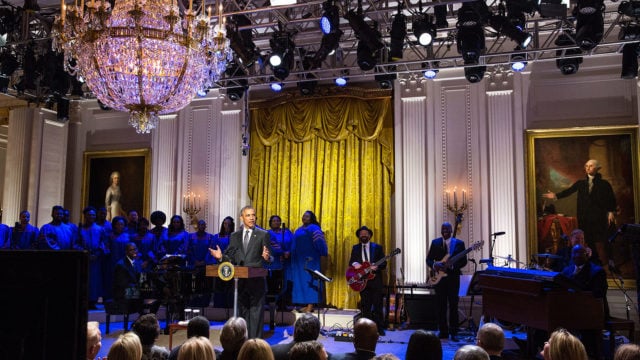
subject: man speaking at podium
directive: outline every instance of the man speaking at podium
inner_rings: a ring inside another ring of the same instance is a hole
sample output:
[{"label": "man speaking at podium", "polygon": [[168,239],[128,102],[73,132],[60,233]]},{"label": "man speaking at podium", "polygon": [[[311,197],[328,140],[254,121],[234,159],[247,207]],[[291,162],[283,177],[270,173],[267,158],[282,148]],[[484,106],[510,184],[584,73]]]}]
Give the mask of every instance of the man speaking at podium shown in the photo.
[{"label": "man speaking at podium", "polygon": [[[216,249],[209,249],[211,255],[219,261],[228,261],[238,266],[263,268],[264,262],[271,262],[270,236],[268,232],[255,226],[256,218],[256,210],[250,206],[246,206],[241,209],[240,218],[243,224],[242,229],[231,234],[228,246],[223,255],[220,247],[216,245]],[[266,280],[262,277],[240,279],[238,286],[239,316],[246,320],[249,338],[261,338],[263,329],[263,307],[265,302],[266,288]]]}]

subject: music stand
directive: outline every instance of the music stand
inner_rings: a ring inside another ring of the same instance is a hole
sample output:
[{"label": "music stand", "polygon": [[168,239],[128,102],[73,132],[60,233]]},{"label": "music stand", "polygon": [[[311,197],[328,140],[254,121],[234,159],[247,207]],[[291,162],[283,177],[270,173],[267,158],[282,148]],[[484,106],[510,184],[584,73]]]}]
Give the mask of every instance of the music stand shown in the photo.
[{"label": "music stand", "polygon": [[[308,272],[311,276],[313,280],[318,280],[319,285],[318,288],[318,296],[319,298],[318,305],[322,305],[323,309],[326,306],[324,298],[325,297],[324,290],[325,292],[324,282],[332,282],[333,280],[332,278],[328,277],[317,270],[311,269],[305,267],[304,270]],[[321,319],[320,314],[321,314],[320,310],[320,306],[318,306],[318,318],[321,323],[321,332],[324,326],[324,319]]]}]

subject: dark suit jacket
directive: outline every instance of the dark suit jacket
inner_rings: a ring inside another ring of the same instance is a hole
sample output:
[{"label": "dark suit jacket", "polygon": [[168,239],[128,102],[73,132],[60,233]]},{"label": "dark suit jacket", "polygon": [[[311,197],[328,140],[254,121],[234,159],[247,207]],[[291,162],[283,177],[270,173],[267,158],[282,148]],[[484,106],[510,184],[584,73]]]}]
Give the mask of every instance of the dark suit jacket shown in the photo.
[{"label": "dark suit jacket", "polygon": [[376,353],[374,352],[362,350],[356,350],[355,352],[345,353],[331,354],[328,360],[369,360],[376,356]]},{"label": "dark suit jacket", "polygon": [[585,291],[591,291],[596,298],[605,298],[608,287],[605,270],[603,268],[591,262],[587,261],[578,274],[574,274],[575,269],[575,265],[570,265],[563,269],[562,274],[574,281],[576,285]]},{"label": "dark suit jacket", "polygon": [[[381,245],[377,244],[378,243],[369,242],[369,263],[372,264],[384,258],[385,256]],[[373,272],[376,276],[372,279],[367,282],[367,287],[372,286],[382,288],[383,285],[382,276],[376,275],[386,268],[387,262],[385,261],[379,265],[377,270]],[[353,246],[349,262],[349,266],[355,262],[362,264],[364,261],[362,254],[362,245],[363,244],[359,243]]]},{"label": "dark suit jacket", "polygon": [[117,262],[114,269],[113,292],[114,299],[120,300],[125,298],[125,293],[127,288],[138,287],[139,276],[142,270],[141,261],[137,259],[131,264],[130,260],[126,257]]},{"label": "dark suit jacket", "polygon": [[[441,237],[432,241],[427,257],[427,264],[431,269],[434,263],[439,261],[445,257],[446,253],[444,239]],[[452,269],[447,268],[445,272],[449,275],[461,275],[460,269],[467,265],[467,257],[463,256],[458,261],[454,263]],[[465,249],[465,245],[463,241],[452,237],[450,243],[454,250],[452,256],[464,251]]]},{"label": "dark suit jacket", "polygon": [[255,227],[250,238],[246,253],[245,252],[243,246],[243,239],[244,229],[235,232],[230,235],[229,245],[224,252],[224,256],[235,265],[253,267],[263,267],[264,259],[262,258],[263,246],[266,246],[269,250],[270,254],[272,254],[270,236],[268,232],[262,229]]},{"label": "dark suit jacket", "polygon": [[560,192],[556,193],[556,197],[560,199],[577,192],[577,215],[579,227],[584,230],[585,226],[595,224],[606,228],[608,212],[616,212],[616,199],[610,183],[602,178],[601,174],[594,175],[592,192],[590,194],[589,190],[588,177],[577,181],[570,187]]},{"label": "dark suit jacket", "polygon": [[295,341],[291,341],[291,342],[283,344],[278,344],[271,346],[272,351],[274,355],[274,360],[286,360],[290,359],[289,352],[293,346],[296,342]]}]

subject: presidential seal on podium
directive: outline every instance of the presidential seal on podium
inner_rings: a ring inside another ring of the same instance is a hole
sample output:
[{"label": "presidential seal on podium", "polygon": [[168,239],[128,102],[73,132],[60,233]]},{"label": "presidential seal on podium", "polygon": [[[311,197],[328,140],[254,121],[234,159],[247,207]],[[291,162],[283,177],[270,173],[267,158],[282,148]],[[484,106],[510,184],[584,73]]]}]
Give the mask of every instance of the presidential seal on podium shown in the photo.
[{"label": "presidential seal on podium", "polygon": [[224,281],[228,281],[234,278],[235,272],[234,265],[230,262],[222,262],[218,267],[218,275],[220,279]]}]

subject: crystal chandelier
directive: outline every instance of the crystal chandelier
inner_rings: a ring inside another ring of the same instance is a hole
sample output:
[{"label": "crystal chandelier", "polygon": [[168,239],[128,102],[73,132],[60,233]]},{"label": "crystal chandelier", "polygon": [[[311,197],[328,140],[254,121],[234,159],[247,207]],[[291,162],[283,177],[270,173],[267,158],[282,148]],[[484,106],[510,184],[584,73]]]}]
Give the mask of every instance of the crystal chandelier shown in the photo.
[{"label": "crystal chandelier", "polygon": [[175,112],[183,108],[191,101],[197,90],[210,86],[220,78],[232,56],[226,36],[221,4],[219,9],[217,26],[211,26],[211,6],[205,16],[202,6],[199,16],[193,9],[193,0],[181,18],[178,5],[175,1],[151,0],[117,0],[112,10],[108,1],[90,0],[85,7],[84,0],[68,8],[62,0],[61,13],[54,24],[53,39],[53,49],[64,52],[66,71],[84,81],[97,98],[108,107],[130,113],[129,123],[140,133],[148,133],[157,126],[159,115]]}]

